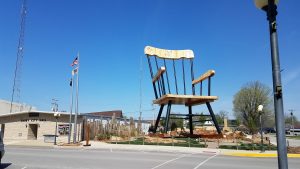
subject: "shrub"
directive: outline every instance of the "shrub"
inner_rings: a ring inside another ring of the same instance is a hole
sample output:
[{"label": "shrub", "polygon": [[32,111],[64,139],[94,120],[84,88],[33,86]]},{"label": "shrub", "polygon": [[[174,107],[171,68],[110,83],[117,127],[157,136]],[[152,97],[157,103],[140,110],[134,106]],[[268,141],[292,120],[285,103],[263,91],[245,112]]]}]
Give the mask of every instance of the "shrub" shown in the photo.
[{"label": "shrub", "polygon": [[97,137],[98,140],[106,140],[110,139],[111,135],[107,134],[98,134]]}]

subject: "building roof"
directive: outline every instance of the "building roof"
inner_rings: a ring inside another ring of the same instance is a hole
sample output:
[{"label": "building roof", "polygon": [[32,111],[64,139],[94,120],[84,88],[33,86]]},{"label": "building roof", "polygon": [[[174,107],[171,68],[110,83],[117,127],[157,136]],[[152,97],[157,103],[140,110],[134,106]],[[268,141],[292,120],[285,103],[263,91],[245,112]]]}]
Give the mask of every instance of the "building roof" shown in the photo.
[{"label": "building roof", "polygon": [[85,115],[92,115],[99,116],[112,117],[115,113],[115,117],[118,118],[123,118],[122,111],[123,110],[114,110],[112,111],[95,112],[87,113],[83,114]]},{"label": "building roof", "polygon": [[60,112],[46,111],[19,111],[21,112],[16,112],[5,114],[0,114],[0,117],[5,117],[15,115],[17,115],[31,113],[36,113],[47,114],[51,114],[58,113],[62,115],[69,115],[69,112]]}]

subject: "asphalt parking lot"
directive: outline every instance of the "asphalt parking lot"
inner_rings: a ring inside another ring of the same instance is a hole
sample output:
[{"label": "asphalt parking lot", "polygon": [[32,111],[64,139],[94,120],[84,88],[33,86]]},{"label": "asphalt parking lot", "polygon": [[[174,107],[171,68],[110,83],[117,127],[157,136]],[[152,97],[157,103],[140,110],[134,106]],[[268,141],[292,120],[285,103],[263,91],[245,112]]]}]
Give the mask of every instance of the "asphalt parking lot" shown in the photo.
[{"label": "asphalt parking lot", "polygon": [[[3,163],[1,167],[9,169],[36,169],[40,168],[45,169],[111,169],[178,169],[221,169],[241,169],[239,168],[248,169],[258,168],[261,169],[272,169],[277,168],[277,158],[264,158],[242,157],[225,156],[217,153],[208,152],[206,153],[191,153],[173,152],[130,150],[97,149],[65,149],[34,147],[20,147],[8,146],[6,149],[6,153],[2,161]],[[289,169],[299,169],[300,163],[299,158],[289,158]]]}]

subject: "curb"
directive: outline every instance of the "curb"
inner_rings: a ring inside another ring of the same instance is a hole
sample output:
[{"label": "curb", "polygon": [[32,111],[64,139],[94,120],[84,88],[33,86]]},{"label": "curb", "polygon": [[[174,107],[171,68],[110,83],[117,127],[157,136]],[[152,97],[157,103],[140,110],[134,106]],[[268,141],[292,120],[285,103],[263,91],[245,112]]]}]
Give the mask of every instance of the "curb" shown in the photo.
[{"label": "curb", "polygon": [[[10,144],[4,146],[10,147],[14,147],[25,148],[29,147],[34,148],[54,149],[58,149],[91,150],[103,149],[110,150],[134,150],[136,151],[155,152],[180,153],[195,153],[212,154],[216,154],[228,156],[243,157],[271,158],[275,158],[277,157],[277,153],[273,151],[273,152],[264,153],[256,152],[247,152],[243,151],[237,152],[219,149],[196,148],[182,147],[177,147],[177,148],[166,146],[161,147],[155,146],[144,145],[142,146],[138,146],[130,145],[132,146],[117,145],[119,146],[107,144],[99,145],[95,146],[85,147],[83,145],[77,146],[71,146],[55,145],[57,146],[51,145],[33,145]],[[300,154],[288,154],[286,155],[290,158],[300,158]]]},{"label": "curb", "polygon": [[9,147],[14,148],[29,148],[44,149],[51,149],[55,147],[51,146],[47,146],[33,145],[5,145],[3,146],[7,147],[11,148]]}]

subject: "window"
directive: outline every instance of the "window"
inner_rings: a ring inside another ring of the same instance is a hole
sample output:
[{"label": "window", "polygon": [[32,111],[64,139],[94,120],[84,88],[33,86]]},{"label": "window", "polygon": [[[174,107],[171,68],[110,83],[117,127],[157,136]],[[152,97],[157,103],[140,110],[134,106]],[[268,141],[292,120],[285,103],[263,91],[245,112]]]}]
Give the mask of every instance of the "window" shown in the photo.
[{"label": "window", "polygon": [[69,133],[69,124],[59,124],[58,127],[58,131],[59,135],[68,135]]},{"label": "window", "polygon": [[39,117],[39,113],[28,113],[29,117]]}]

